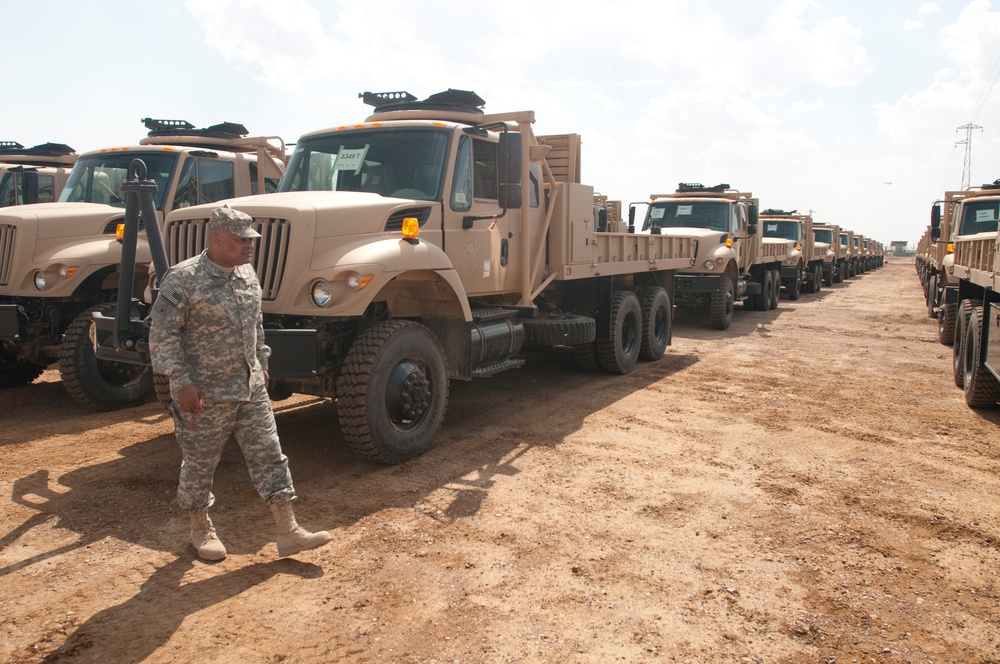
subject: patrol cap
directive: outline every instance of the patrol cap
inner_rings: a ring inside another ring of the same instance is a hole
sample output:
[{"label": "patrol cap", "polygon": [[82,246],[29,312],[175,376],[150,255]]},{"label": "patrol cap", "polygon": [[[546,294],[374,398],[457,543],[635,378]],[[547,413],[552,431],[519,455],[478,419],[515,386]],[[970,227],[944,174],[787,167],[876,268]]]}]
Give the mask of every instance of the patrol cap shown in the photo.
[{"label": "patrol cap", "polygon": [[231,208],[224,206],[215,209],[212,211],[208,225],[211,230],[222,230],[230,232],[238,237],[245,238],[257,238],[261,237],[259,233],[252,228],[253,219],[247,214]]}]

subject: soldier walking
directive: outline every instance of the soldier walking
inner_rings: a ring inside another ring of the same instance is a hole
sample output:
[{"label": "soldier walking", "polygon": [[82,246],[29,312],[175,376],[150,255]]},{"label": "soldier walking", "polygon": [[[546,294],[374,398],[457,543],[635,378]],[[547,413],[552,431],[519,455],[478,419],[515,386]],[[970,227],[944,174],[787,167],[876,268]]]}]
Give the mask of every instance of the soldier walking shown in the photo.
[{"label": "soldier walking", "polygon": [[169,377],[176,437],[183,453],[178,490],[178,504],[190,514],[192,543],[203,560],[222,560],[227,553],[207,512],[216,500],[212,492],[213,475],[226,442],[233,434],[241,448],[253,483],[276,519],[278,556],[287,556],[324,545],[332,539],[328,531],[308,532],[297,524],[292,507],[295,494],[286,456],[282,452],[267,391],[269,347],[264,343],[261,309],[261,290],[254,268],[249,265],[258,233],[252,227],[252,217],[224,206],[211,212],[206,251],[176,265],[164,275],[152,315],[149,339],[153,370]]}]

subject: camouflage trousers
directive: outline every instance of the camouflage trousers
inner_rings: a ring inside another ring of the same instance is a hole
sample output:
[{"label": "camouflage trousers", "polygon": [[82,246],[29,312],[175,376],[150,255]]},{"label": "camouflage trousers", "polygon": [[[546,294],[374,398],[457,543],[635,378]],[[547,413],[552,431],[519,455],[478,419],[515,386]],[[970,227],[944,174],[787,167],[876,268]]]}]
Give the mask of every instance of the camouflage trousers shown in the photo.
[{"label": "camouflage trousers", "polygon": [[267,504],[296,499],[287,457],[282,452],[272,409],[265,389],[261,387],[252,393],[250,401],[203,403],[204,411],[193,420],[190,414],[181,412],[175,401],[173,409],[176,437],[183,453],[177,496],[179,505],[189,512],[205,510],[214,505],[215,497],[212,491],[213,477],[224,447],[230,436],[234,436],[242,451],[252,481],[257,491]]}]

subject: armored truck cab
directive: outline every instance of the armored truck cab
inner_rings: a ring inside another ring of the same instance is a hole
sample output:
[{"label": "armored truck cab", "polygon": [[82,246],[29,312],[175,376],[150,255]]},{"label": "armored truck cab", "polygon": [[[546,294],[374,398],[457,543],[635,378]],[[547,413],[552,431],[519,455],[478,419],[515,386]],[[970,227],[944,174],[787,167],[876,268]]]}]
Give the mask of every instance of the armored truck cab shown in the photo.
[{"label": "armored truck cab", "polygon": [[[793,247],[793,242],[764,243],[758,231],[758,215],[759,201],[749,192],[738,191],[725,184],[709,187],[696,183],[681,183],[673,194],[652,194],[639,234],[678,236],[693,235],[698,238],[698,254],[692,266],[678,273],[675,284],[678,305],[702,308],[713,328],[721,330],[727,329],[731,324],[735,303],[742,301],[745,309],[770,310],[777,306],[781,265]],[[635,209],[634,205],[630,209],[630,226],[634,226]]]},{"label": "armored truck cab", "polygon": [[[228,200],[225,204],[251,215],[261,236],[253,260],[261,283],[266,340],[272,351],[269,366],[272,398],[300,392],[336,399],[342,435],[360,455],[381,463],[399,463],[426,450],[444,419],[450,380],[485,377],[524,365],[522,347],[557,348],[573,355],[582,367],[618,374],[630,373],[639,359],[657,360],[669,345],[674,272],[693,264],[697,239],[601,231],[592,187],[580,182],[580,135],[535,136],[533,111],[485,114],[484,101],[471,91],[451,90],[420,100],[405,92],[361,94],[376,111],[363,121],[308,133],[298,140],[277,193]],[[165,262],[174,263],[200,253],[213,203],[173,211],[165,222]],[[132,362],[148,363],[142,315],[125,323],[98,316],[100,356]]]},{"label": "armored truck cab", "polygon": [[[114,147],[84,153],[76,160],[58,202],[0,209],[0,387],[30,384],[46,367],[58,364],[65,388],[78,401],[104,411],[145,402],[152,388],[152,373],[128,364],[95,361],[91,338],[92,311],[112,312],[120,279],[121,243],[118,233],[124,220],[125,202],[121,187],[132,159],[142,158],[156,187],[155,201],[156,217],[143,222],[159,224],[170,210],[276,188],[285,164],[285,145],[278,137],[250,137],[242,125],[225,123],[201,130],[184,121],[143,119],[149,133],[137,145]],[[126,288],[140,298],[148,280],[144,266]],[[149,248],[143,240],[135,249],[141,266],[150,262]]]},{"label": "armored truck cab", "polygon": [[14,141],[0,141],[0,208],[21,205],[56,201],[65,185],[69,172],[78,157],[72,147],[63,144],[47,143],[26,148]]}]

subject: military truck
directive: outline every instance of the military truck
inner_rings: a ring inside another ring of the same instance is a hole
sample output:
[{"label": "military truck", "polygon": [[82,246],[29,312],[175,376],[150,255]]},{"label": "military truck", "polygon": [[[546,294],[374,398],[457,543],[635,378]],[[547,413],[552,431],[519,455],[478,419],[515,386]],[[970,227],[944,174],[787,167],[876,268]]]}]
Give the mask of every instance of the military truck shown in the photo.
[{"label": "military truck", "polygon": [[[706,186],[699,183],[680,183],[673,194],[651,194],[639,233],[680,237],[693,235],[698,239],[696,259],[691,267],[680,271],[675,280],[677,305],[703,310],[712,328],[723,330],[730,328],[735,303],[742,302],[745,309],[771,310],[777,307],[780,284],[780,266],[792,248],[793,242],[765,243],[758,232],[759,200],[750,193],[731,188],[729,184]],[[629,207],[629,227],[634,229],[637,205]]]},{"label": "military truck", "polygon": [[[953,375],[956,385],[963,389],[967,404],[972,408],[994,407],[1000,399],[1000,254],[1000,178],[992,183],[969,189],[950,199],[954,213],[952,218],[950,239],[954,249],[952,263],[945,268],[957,284],[957,309],[953,347]],[[941,228],[950,206],[937,203],[932,206],[931,215],[932,235],[941,236]]]},{"label": "military truck", "polygon": [[[655,236],[596,230],[594,188],[580,182],[580,135],[535,136],[533,111],[484,113],[485,102],[472,91],[450,90],[419,100],[408,92],[362,93],[361,98],[376,109],[364,121],[308,133],[299,138],[277,193],[228,200],[225,204],[251,215],[261,236],[253,259],[261,284],[272,399],[296,392],[335,398],[342,436],[357,453],[376,462],[399,463],[423,453],[444,419],[450,381],[487,377],[525,364],[524,347],[571,354],[581,366],[621,375],[632,371],[639,359],[658,360],[669,343],[674,272],[693,265],[696,237]],[[148,363],[144,315],[126,319],[131,302],[118,306],[118,320],[97,314],[99,357]],[[175,210],[165,220],[165,265],[200,253],[213,204]]]},{"label": "military truck", "polygon": [[[23,385],[32,382],[47,367],[57,364],[65,387],[76,400],[104,411],[145,402],[151,392],[152,376],[148,369],[119,362],[97,362],[94,356],[91,331],[93,311],[113,312],[116,293],[120,285],[121,242],[117,234],[125,213],[121,186],[132,158],[143,158],[157,187],[155,221],[159,222],[170,210],[275,188],[285,167],[285,146],[279,137],[249,137],[244,126],[227,122],[198,130],[188,121],[143,119],[149,134],[134,145],[95,150],[80,155],[70,173],[58,202],[0,209],[0,387]],[[141,294],[148,280],[141,270],[125,288],[131,293]],[[144,241],[137,249],[142,266],[151,260]]]},{"label": "military truck", "polygon": [[951,346],[954,340],[956,319],[958,311],[958,284],[950,270],[954,258],[951,236],[959,201],[967,194],[963,191],[946,191],[943,198],[933,204],[939,208],[939,224],[934,227],[928,226],[918,245],[918,269],[924,289],[928,315],[938,319],[938,335],[940,343]]},{"label": "military truck", "polygon": [[847,258],[845,248],[841,242],[841,230],[839,226],[834,224],[813,224],[813,235],[816,242],[819,246],[826,246],[826,252],[822,263],[823,284],[830,287],[835,283],[841,283],[845,279],[847,270]]},{"label": "military truck", "polygon": [[811,214],[802,214],[794,210],[768,209],[760,214],[760,224],[764,238],[776,240],[789,240],[794,243],[781,267],[781,284],[790,300],[797,300],[801,291],[814,294],[822,289],[823,267],[827,246],[816,242],[812,231],[813,221]]},{"label": "military truck", "polygon": [[0,141],[0,207],[56,201],[65,185],[70,170],[76,160],[77,155],[74,149],[64,144],[46,143],[27,148],[15,141]]}]

